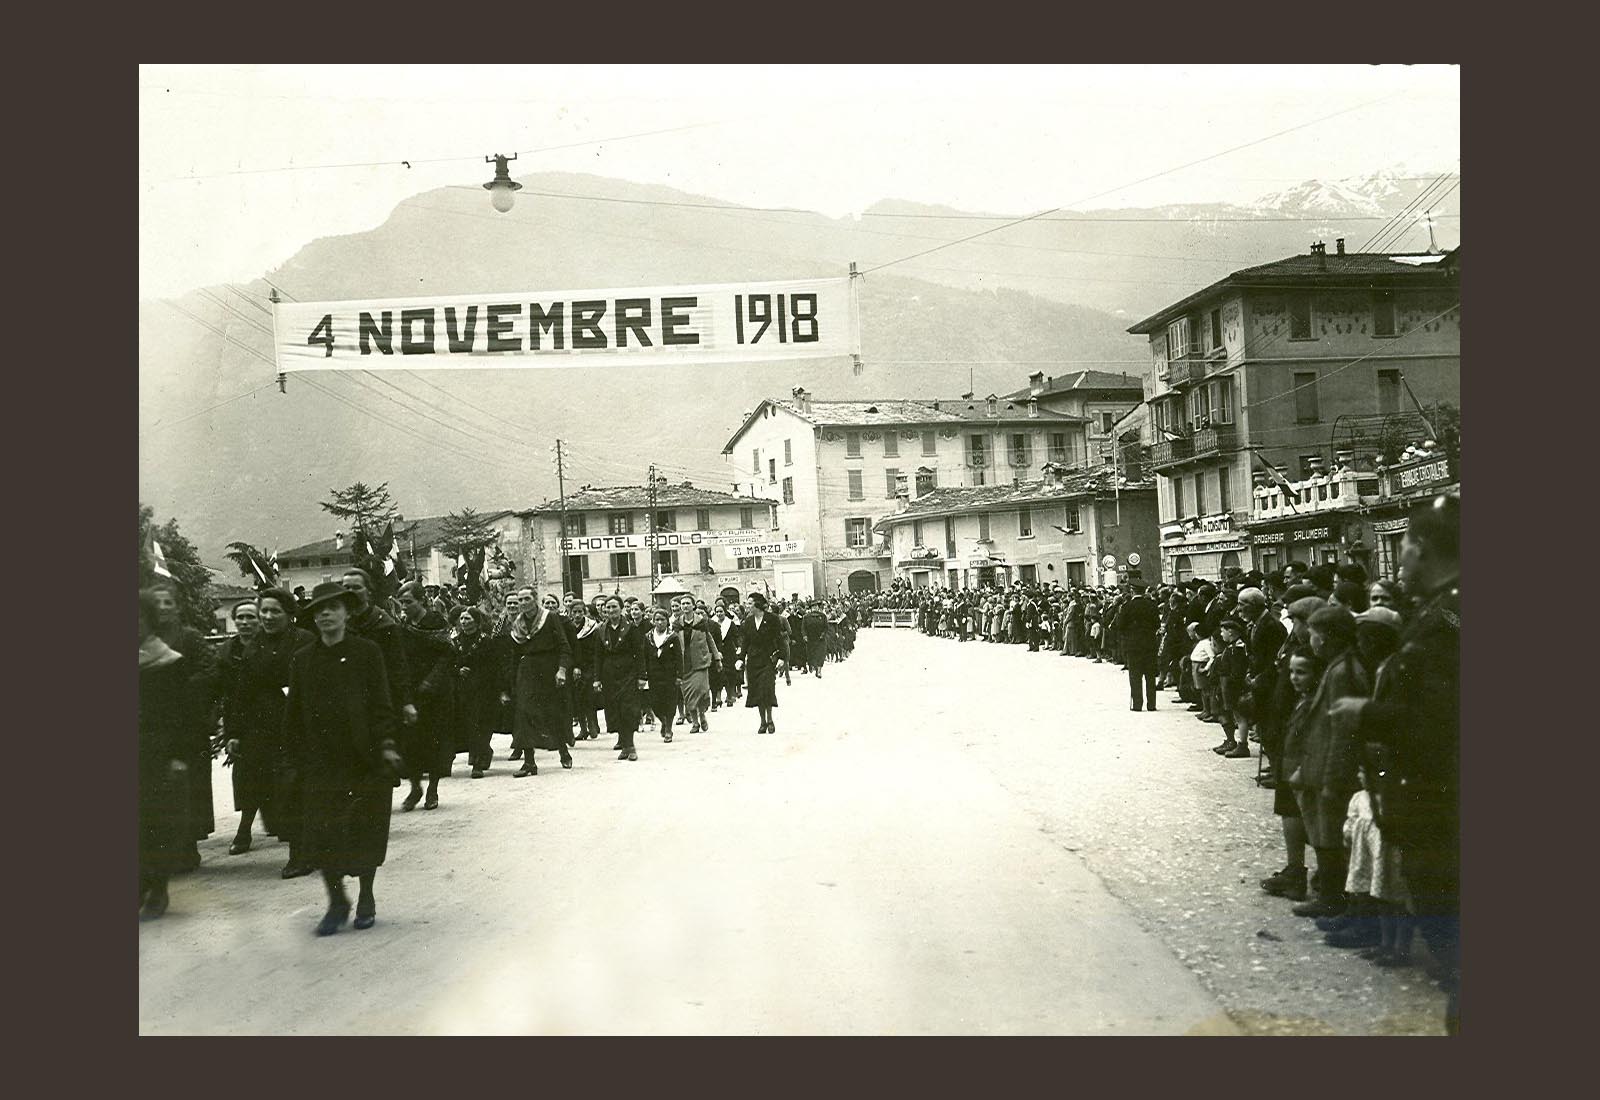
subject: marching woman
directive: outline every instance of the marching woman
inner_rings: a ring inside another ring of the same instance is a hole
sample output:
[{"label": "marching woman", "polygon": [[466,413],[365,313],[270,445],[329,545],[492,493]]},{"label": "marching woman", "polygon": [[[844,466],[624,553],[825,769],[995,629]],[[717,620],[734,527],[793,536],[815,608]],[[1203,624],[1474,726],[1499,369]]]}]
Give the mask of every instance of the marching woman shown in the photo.
[{"label": "marching woman", "polygon": [[185,869],[193,843],[188,824],[189,794],[186,780],[198,752],[206,741],[206,732],[190,681],[190,658],[169,646],[157,634],[161,613],[153,591],[139,593],[139,686],[138,751],[140,920],[160,918],[169,905],[167,882],[170,876]]},{"label": "marching woman", "polygon": [[680,641],[680,633],[671,629],[669,612],[657,607],[652,613],[652,629],[644,638],[644,674],[648,707],[660,723],[663,742],[671,743],[673,736],[673,722],[678,706],[678,681],[683,669],[683,654]]},{"label": "marching woman", "polygon": [[594,673],[593,689],[603,699],[607,729],[618,736],[619,759],[638,761],[634,742],[640,720],[640,696],[645,688],[643,641],[635,626],[623,618],[621,598],[612,595],[604,604],[606,623],[600,632],[598,646],[599,660]]},{"label": "marching woman", "polygon": [[513,746],[524,751],[524,765],[513,778],[537,775],[535,749],[559,752],[562,768],[572,768],[572,759],[567,745],[571,730],[566,704],[566,683],[573,664],[571,647],[561,617],[546,603],[533,598],[524,602],[511,630],[511,681],[514,711]]},{"label": "marching woman", "polygon": [[757,733],[776,733],[771,712],[776,706],[775,680],[786,669],[789,652],[788,638],[775,615],[768,613],[768,601],[762,593],[752,592],[749,596],[750,612],[741,627],[742,664],[747,684],[745,707],[759,709],[761,723]]},{"label": "marching woman", "polygon": [[158,635],[165,644],[186,658],[184,663],[194,704],[204,733],[193,757],[187,761],[189,809],[187,821],[191,832],[191,843],[185,854],[183,871],[197,868],[202,860],[196,842],[210,835],[214,827],[214,809],[211,783],[212,741],[217,714],[215,705],[218,675],[215,657],[199,631],[183,623],[175,589],[167,582],[161,581],[147,589],[155,603],[158,617],[153,625]]},{"label": "marching woman", "polygon": [[800,620],[799,625],[803,638],[807,666],[820,679],[827,652],[828,619],[819,604],[813,603]]},{"label": "marching woman", "polygon": [[289,857],[281,873],[285,879],[307,874],[312,870],[296,857],[301,809],[297,778],[283,742],[283,717],[293,655],[316,641],[312,634],[293,625],[294,598],[280,589],[266,589],[260,594],[257,609],[260,624],[233,675],[225,719],[227,753],[232,760],[234,801],[241,817],[230,855],[250,851],[252,825],[259,810],[266,831],[290,844]]},{"label": "marching woman", "polygon": [[573,690],[576,673],[576,649],[577,627],[567,613],[562,602],[552,592],[542,597],[541,604],[566,634],[569,651],[573,655],[574,666],[569,672],[562,691],[562,705],[566,720],[564,731],[564,743],[570,749],[576,742],[577,718],[574,705]]},{"label": "marching woman", "polygon": [[454,678],[453,708],[441,737],[453,751],[465,746],[473,779],[483,778],[492,763],[492,734],[499,721],[499,707],[509,704],[509,693],[504,690],[507,678],[503,647],[491,633],[491,621],[480,609],[468,606],[459,609],[451,639],[451,655],[449,667]]},{"label": "marching woman", "polygon": [[[742,675],[738,665],[742,656],[740,646],[742,634],[739,620],[730,614],[730,610],[719,601],[717,607],[717,616],[712,628],[720,651],[719,680],[726,705],[731,706],[741,693]],[[717,700],[714,693],[713,702],[714,708]]]},{"label": "marching woman", "polygon": [[[400,613],[400,643],[416,681],[417,721],[401,729],[401,754],[407,763],[410,791],[402,803],[402,811],[412,811],[420,800],[425,810],[437,809],[439,781],[451,773],[455,751],[448,719],[453,713],[455,679],[448,624],[441,615],[429,607],[422,583],[414,580],[403,583],[397,597]],[[425,774],[428,779],[425,802],[421,782]]]},{"label": "marching woman", "polygon": [[334,934],[347,922],[351,908],[341,880],[348,875],[359,879],[355,927],[362,930],[375,924],[374,874],[386,857],[393,785],[404,765],[395,747],[397,724],[382,652],[376,643],[346,630],[359,598],[335,582],[323,582],[314,589],[307,606],[320,637],[292,658],[284,728],[285,740],[301,772],[304,807],[300,855],[322,874],[329,900],[328,909],[316,929],[318,935]]},{"label": "marching woman", "polygon": [[578,739],[598,739],[599,725],[596,713],[598,702],[591,685],[593,671],[597,667],[599,622],[589,615],[584,604],[576,600],[571,604],[570,621],[572,626],[573,664],[569,695],[572,708],[578,720]]},{"label": "marching woman", "polygon": [[690,733],[707,732],[706,717],[711,698],[711,678],[721,659],[715,637],[711,631],[703,608],[694,608],[688,612],[690,619],[681,625],[678,636],[682,662],[682,668],[678,684],[678,691],[690,723]]}]

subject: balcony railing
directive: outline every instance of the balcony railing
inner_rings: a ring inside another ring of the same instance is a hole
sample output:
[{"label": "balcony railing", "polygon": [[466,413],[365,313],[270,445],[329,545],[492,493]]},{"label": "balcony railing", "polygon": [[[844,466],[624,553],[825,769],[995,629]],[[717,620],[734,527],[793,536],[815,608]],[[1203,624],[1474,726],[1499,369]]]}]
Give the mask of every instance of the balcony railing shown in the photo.
[{"label": "balcony railing", "polygon": [[1188,460],[1193,457],[1193,439],[1188,437],[1177,439],[1155,443],[1151,448],[1151,463],[1156,469]]},{"label": "balcony railing", "polygon": [[1287,492],[1277,483],[1258,484],[1253,488],[1251,518],[1256,522],[1296,517],[1322,512],[1346,510],[1373,503],[1380,499],[1379,479],[1375,473],[1361,472],[1351,469],[1289,482]]},{"label": "balcony railing", "polygon": [[1237,437],[1235,428],[1231,423],[1211,426],[1198,430],[1193,437],[1193,455],[1200,456],[1232,451],[1237,449]]}]

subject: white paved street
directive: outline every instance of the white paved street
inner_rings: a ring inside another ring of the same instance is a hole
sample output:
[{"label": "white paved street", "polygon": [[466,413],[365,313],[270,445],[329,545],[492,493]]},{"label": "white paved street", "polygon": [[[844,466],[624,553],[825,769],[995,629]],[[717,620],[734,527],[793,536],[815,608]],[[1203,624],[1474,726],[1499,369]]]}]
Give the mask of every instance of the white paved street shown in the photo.
[{"label": "white paved street", "polygon": [[[710,735],[639,733],[640,762],[617,762],[610,738],[580,743],[571,772],[543,753],[538,778],[512,780],[502,741],[491,777],[470,782],[460,758],[437,811],[395,815],[374,930],[313,937],[324,899],[317,877],[280,881],[284,846],[261,835],[248,855],[225,854],[236,821],[225,772],[217,771],[218,822],[199,871],[174,881],[169,916],[140,928],[140,1028],[145,1033],[263,1034],[1225,1033],[1235,1030],[1429,1030],[1436,998],[1418,972],[1385,973],[1312,941],[1285,904],[1260,896],[1253,879],[1280,866],[1268,794],[1247,783],[1255,762],[1223,762],[1207,751],[1216,733],[1177,711],[1131,715],[1120,671],[1050,654],[880,630],[863,632],[854,658],[780,694],[776,737],[754,737],[754,711],[717,712]],[[1282,1007],[1299,974],[1308,990],[1299,1013]]]}]

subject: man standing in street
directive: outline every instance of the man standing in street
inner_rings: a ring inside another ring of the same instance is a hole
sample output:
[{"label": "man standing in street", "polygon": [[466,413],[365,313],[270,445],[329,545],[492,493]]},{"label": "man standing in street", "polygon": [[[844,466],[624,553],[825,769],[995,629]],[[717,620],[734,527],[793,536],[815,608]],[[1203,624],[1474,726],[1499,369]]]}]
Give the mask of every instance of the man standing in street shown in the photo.
[{"label": "man standing in street", "polygon": [[[1130,695],[1130,710],[1156,710],[1156,677],[1158,658],[1158,636],[1161,624],[1160,613],[1142,585],[1136,589],[1133,597],[1124,602],[1116,614],[1114,622],[1126,664]],[[1141,706],[1141,682],[1144,699]]]},{"label": "man standing in street", "polygon": [[1401,638],[1400,648],[1380,669],[1371,699],[1342,698],[1330,707],[1335,718],[1353,718],[1360,738],[1375,745],[1384,758],[1376,817],[1385,840],[1402,850],[1402,870],[1419,928],[1445,975],[1440,984],[1447,993],[1446,1032],[1459,1034],[1460,914],[1459,834],[1460,498],[1446,495],[1412,509],[1400,553],[1400,583],[1419,607]]},{"label": "man standing in street", "polygon": [[1276,683],[1276,665],[1278,653],[1287,637],[1287,631],[1279,619],[1270,613],[1266,594],[1258,587],[1246,587],[1237,596],[1237,611],[1249,630],[1246,645],[1248,658],[1240,733],[1240,744],[1247,744],[1252,731],[1269,713]]}]

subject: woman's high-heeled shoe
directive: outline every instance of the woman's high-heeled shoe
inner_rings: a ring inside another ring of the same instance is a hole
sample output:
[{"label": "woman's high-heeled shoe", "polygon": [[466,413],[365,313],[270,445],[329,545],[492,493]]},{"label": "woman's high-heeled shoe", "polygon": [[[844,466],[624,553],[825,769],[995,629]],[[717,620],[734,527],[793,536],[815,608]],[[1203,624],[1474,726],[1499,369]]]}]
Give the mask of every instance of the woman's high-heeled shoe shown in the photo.
[{"label": "woman's high-heeled shoe", "polygon": [[350,915],[350,906],[348,901],[331,903],[328,910],[315,929],[316,935],[321,936],[331,935],[339,931],[348,920]]},{"label": "woman's high-heeled shoe", "polygon": [[375,901],[367,905],[362,899],[358,900],[353,927],[358,930],[370,929],[375,923]]},{"label": "woman's high-heeled shoe", "polygon": [[228,855],[235,855],[247,853],[251,849],[252,841],[251,835],[243,834],[235,837],[228,850]]},{"label": "woman's high-heeled shoe", "polygon": [[635,750],[629,749],[626,754],[626,760],[636,762],[638,758]]},{"label": "woman's high-heeled shoe", "polygon": [[537,776],[537,768],[535,763],[530,759],[524,761],[523,767],[518,771],[512,774],[514,778],[533,776]]}]

